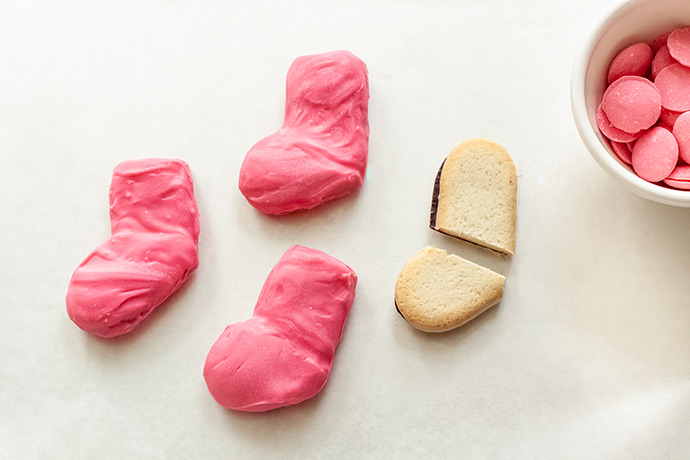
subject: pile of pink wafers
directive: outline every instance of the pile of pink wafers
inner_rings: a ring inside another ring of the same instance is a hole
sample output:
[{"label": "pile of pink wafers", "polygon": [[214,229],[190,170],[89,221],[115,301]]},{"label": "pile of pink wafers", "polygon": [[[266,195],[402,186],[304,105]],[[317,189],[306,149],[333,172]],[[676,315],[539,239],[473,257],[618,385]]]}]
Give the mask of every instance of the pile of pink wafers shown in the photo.
[{"label": "pile of pink wafers", "polygon": [[633,171],[644,180],[678,189],[690,190],[690,27],[677,29],[659,36],[650,43],[636,43],[624,49],[613,59],[608,72],[608,85],[596,114],[597,123],[601,132],[610,142],[611,148],[622,162],[632,166]]}]

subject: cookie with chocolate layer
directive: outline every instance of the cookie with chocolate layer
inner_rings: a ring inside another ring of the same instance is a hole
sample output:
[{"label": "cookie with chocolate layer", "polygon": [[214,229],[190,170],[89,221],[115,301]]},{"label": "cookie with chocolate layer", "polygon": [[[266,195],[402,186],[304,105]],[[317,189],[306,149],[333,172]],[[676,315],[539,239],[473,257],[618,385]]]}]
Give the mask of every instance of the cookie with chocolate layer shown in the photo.
[{"label": "cookie with chocolate layer", "polygon": [[492,140],[476,138],[465,141],[454,148],[442,164],[436,179],[432,201],[430,225],[432,229],[454,237],[474,243],[506,255],[514,255],[515,248],[517,189],[517,177],[515,165],[505,148]]},{"label": "cookie with chocolate layer", "polygon": [[408,323],[421,330],[428,332],[444,332],[458,327],[470,321],[500,301],[502,297],[505,280],[504,276],[459,257],[432,246],[427,246],[409,260],[404,266],[397,279],[395,290],[395,303],[398,311]]}]

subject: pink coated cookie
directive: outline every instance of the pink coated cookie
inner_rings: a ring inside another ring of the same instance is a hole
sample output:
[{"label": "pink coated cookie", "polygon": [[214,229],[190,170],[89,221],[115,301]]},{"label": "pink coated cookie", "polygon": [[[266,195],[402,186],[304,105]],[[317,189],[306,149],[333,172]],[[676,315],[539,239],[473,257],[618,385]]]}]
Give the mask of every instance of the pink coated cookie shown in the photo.
[{"label": "pink coated cookie", "polygon": [[646,43],[636,43],[622,50],[613,60],[608,71],[608,83],[610,84],[624,76],[644,76],[649,72],[654,54],[650,45]]},{"label": "pink coated cookie", "polygon": [[690,66],[690,26],[672,31],[668,37],[667,44],[669,51],[672,57],[681,64],[685,66]]},{"label": "pink coated cookie", "polygon": [[204,368],[204,377],[210,393],[219,404],[230,409],[253,412],[266,411],[301,402],[316,395],[326,383],[347,316],[354,300],[357,277],[347,265],[320,251],[295,245],[285,253],[270,273],[261,291],[252,317],[245,321],[228,326],[209,351]]},{"label": "pink coated cookie", "polygon": [[690,69],[680,64],[673,64],[660,71],[655,80],[655,83],[661,95],[662,105],[665,109],[678,112],[682,112],[690,110]]},{"label": "pink coated cookie", "polygon": [[671,187],[683,190],[690,190],[690,165],[684,164],[678,164],[674,169],[668,177],[664,179],[664,183]]},{"label": "pink coated cookie", "polygon": [[368,107],[369,91],[366,65],[358,58],[348,51],[336,51],[328,53],[299,57],[292,64],[287,74],[285,117],[283,125],[278,131],[255,144],[246,155],[240,170],[239,189],[252,206],[264,213],[276,215],[310,209],[322,203],[346,196],[362,184],[367,164],[369,128],[368,123]]},{"label": "pink coated cookie", "polygon": [[632,134],[623,131],[613,126],[600,105],[596,112],[596,118],[597,124],[600,130],[606,137],[612,141],[628,143],[635,140],[641,136],[642,132]]},{"label": "pink coated cookie", "polygon": [[182,285],[189,275],[198,265],[198,250],[199,220],[189,165],[180,160],[148,159],[121,162],[114,170],[110,191],[111,238],[97,247],[76,269],[69,284],[66,301],[68,315],[82,330],[107,338],[129,332]]},{"label": "pink coated cookie", "polygon": [[610,142],[612,149],[618,158],[626,164],[631,165],[632,163],[632,157],[631,159],[632,154],[631,150],[626,143],[622,143],[613,141]]},{"label": "pink coated cookie", "polygon": [[690,163],[690,112],[683,112],[677,119],[672,132],[678,144],[680,159],[686,163]]},{"label": "pink coated cookie", "polygon": [[651,64],[651,75],[653,79],[656,79],[660,71],[669,66],[677,62],[671,55],[667,46],[665,44],[655,55]]},{"label": "pink coated cookie", "polygon": [[672,133],[665,129],[660,127],[654,127],[645,132],[636,142],[632,151],[632,166],[635,173],[643,179],[652,182],[658,182],[668,177],[675,167],[678,160],[678,145]]},{"label": "pink coated cookie", "polygon": [[610,85],[604,93],[601,106],[606,115],[613,126],[627,133],[635,133],[651,127],[658,121],[661,111],[661,96],[654,83],[642,77],[634,76],[623,76]]}]

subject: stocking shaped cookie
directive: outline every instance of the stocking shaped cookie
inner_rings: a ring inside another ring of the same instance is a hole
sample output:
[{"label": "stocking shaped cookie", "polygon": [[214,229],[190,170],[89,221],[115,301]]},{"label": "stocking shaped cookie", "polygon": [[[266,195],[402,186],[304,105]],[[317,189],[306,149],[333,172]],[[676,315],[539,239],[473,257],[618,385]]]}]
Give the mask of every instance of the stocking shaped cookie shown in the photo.
[{"label": "stocking shaped cookie", "polygon": [[239,189],[252,206],[264,213],[278,215],[312,208],[322,203],[346,196],[362,183],[367,163],[369,130],[367,117],[369,92],[366,66],[360,59],[345,50],[296,58],[288,72],[286,88],[285,116],[283,125],[278,131],[256,143],[246,155],[240,170]]},{"label": "stocking shaped cookie", "polygon": [[442,165],[436,179],[432,202],[430,225],[432,229],[485,247],[507,255],[513,255],[515,250],[515,236],[517,189],[517,179],[515,166],[508,152],[496,142],[485,139],[471,139],[460,144],[453,149]]},{"label": "stocking shaped cookie", "polygon": [[330,371],[347,316],[353,302],[357,277],[348,266],[323,252],[295,245],[283,255],[266,280],[251,318],[245,321],[228,326],[211,348],[204,367],[204,377],[211,394],[219,404],[231,409],[254,412],[265,411],[301,402],[316,395],[324,385]]},{"label": "stocking shaped cookie", "polygon": [[183,160],[147,159],[120,163],[114,170],[110,191],[111,237],[91,252],[75,271],[71,279],[66,299],[68,315],[79,327],[98,336],[111,337],[129,332],[177,289],[198,265],[198,251],[197,244],[199,232],[198,212],[189,167]]}]

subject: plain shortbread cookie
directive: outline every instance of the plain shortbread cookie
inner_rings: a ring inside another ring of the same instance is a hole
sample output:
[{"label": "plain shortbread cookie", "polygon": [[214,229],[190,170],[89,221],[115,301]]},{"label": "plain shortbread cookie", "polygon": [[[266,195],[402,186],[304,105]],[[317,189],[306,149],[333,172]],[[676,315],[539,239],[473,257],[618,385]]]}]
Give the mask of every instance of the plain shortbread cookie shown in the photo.
[{"label": "plain shortbread cookie", "polygon": [[476,138],[461,143],[452,150],[442,165],[437,176],[432,203],[430,227],[435,230],[482,246],[507,255],[513,255],[515,250],[516,209],[517,195],[517,178],[515,165],[505,148],[492,140]]},{"label": "plain shortbread cookie", "polygon": [[427,246],[409,260],[404,266],[397,279],[395,291],[395,300],[398,311],[412,326],[427,332],[443,332],[460,326],[468,322],[501,300],[506,277],[432,246]]}]

